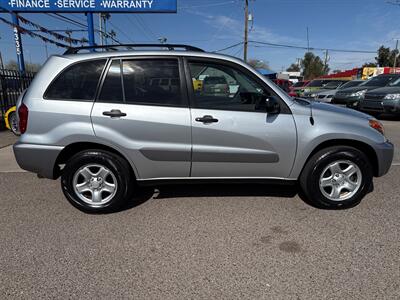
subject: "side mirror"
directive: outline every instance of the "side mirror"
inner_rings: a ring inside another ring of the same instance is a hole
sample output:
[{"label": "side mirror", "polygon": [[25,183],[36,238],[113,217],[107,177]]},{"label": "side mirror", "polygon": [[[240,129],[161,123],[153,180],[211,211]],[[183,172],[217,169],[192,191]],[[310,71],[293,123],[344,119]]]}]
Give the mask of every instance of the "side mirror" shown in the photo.
[{"label": "side mirror", "polygon": [[265,104],[266,112],[270,114],[279,114],[280,110],[280,106],[278,101],[275,97],[271,96],[270,96],[265,99]]}]

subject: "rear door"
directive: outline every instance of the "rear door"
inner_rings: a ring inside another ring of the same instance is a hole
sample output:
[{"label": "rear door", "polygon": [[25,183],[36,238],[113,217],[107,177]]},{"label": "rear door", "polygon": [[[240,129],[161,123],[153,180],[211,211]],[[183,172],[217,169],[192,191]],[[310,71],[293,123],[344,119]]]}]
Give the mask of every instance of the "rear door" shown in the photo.
[{"label": "rear door", "polygon": [[297,137],[294,119],[287,105],[281,100],[281,112],[277,114],[267,115],[265,105],[265,99],[271,96],[278,97],[271,88],[249,71],[238,65],[217,60],[208,60],[193,58],[186,61],[187,82],[207,81],[206,77],[224,77],[229,86],[229,94],[209,91],[216,91],[212,87],[204,88],[204,84],[198,84],[190,86],[191,102],[193,151],[191,177],[246,178],[285,178],[289,176],[295,157],[297,141]]},{"label": "rear door", "polygon": [[121,149],[134,164],[141,179],[153,179],[169,177],[190,177],[191,139],[191,132],[190,113],[187,101],[187,95],[180,59],[172,57],[146,57],[142,58],[113,59],[109,64],[109,68],[92,111],[92,121],[96,136]]}]

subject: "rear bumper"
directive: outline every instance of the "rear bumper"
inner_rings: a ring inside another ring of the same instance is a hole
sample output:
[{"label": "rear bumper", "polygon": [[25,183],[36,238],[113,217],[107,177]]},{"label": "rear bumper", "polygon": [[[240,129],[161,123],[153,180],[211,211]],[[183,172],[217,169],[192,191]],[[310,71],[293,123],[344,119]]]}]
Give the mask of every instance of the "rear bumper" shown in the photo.
[{"label": "rear bumper", "polygon": [[63,149],[63,147],[59,146],[38,145],[34,144],[29,144],[21,143],[17,142],[13,147],[15,157],[18,164],[22,169],[35,173],[45,178],[54,179],[55,177],[55,164],[58,156]]},{"label": "rear bumper", "polygon": [[374,149],[376,153],[378,162],[378,172],[379,173],[375,174],[378,178],[386,174],[389,170],[392,164],[393,159],[394,155],[394,145],[390,142],[389,141],[384,143],[375,145]]}]

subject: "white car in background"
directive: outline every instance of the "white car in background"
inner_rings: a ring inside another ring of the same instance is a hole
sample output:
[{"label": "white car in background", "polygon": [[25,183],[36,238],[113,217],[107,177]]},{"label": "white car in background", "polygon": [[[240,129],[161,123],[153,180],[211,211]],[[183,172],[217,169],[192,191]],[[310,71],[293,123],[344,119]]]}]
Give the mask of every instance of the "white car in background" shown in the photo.
[{"label": "white car in background", "polygon": [[316,100],[321,102],[330,103],[337,91],[347,88],[359,86],[361,84],[366,81],[360,80],[353,80],[345,83],[334,89],[329,89],[329,84],[325,86],[326,87],[322,90],[315,92],[312,98]]}]

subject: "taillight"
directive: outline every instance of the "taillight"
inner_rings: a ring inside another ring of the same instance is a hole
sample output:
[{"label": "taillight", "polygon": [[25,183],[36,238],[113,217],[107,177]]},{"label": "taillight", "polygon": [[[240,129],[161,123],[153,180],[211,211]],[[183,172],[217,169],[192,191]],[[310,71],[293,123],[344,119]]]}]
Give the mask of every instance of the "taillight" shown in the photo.
[{"label": "taillight", "polygon": [[21,134],[25,133],[26,129],[27,129],[28,119],[28,115],[29,111],[27,106],[26,105],[22,103],[19,108],[18,110],[19,122],[19,130]]}]

